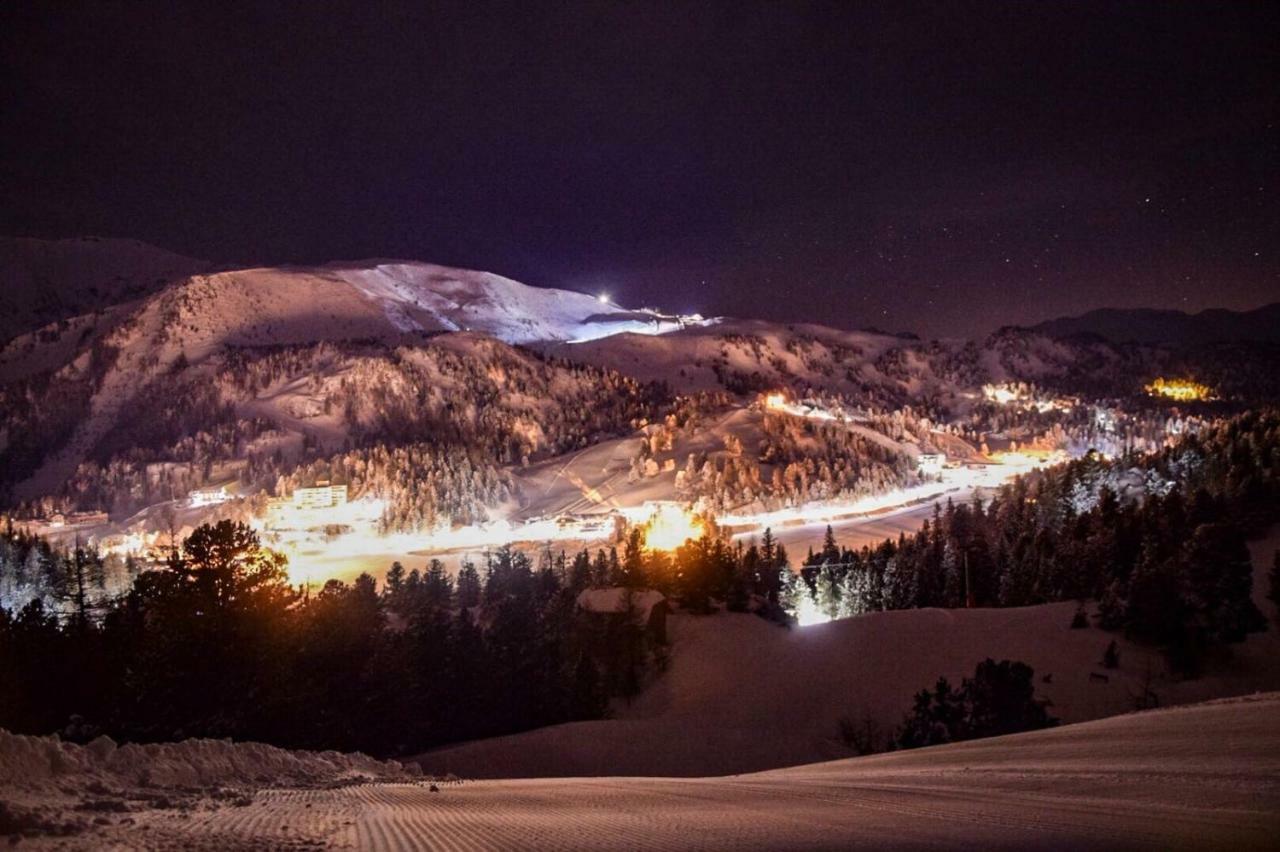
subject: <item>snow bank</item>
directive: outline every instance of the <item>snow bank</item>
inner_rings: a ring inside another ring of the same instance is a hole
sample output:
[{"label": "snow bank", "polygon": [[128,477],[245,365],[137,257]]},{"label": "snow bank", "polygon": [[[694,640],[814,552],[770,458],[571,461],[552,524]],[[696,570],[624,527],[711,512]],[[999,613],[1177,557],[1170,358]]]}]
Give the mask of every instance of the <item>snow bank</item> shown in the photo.
[{"label": "snow bank", "polygon": [[54,736],[23,736],[0,729],[0,788],[29,789],[56,786],[63,789],[92,781],[128,787],[167,787],[182,788],[223,786],[310,786],[362,779],[406,780],[420,775],[418,768],[391,761],[382,761],[356,753],[290,751],[257,743],[234,743],[228,740],[195,739],[175,743],[118,745],[105,735],[84,746],[65,742]]}]

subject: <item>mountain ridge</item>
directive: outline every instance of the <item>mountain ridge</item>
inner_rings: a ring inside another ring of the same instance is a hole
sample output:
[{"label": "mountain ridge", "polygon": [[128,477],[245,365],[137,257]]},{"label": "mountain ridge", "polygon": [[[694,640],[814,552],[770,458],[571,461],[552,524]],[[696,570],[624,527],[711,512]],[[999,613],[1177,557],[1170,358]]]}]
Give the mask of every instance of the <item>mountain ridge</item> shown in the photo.
[{"label": "mountain ridge", "polygon": [[171,282],[212,269],[214,264],[171,252],[138,240],[86,236],[56,240],[0,236],[0,345],[48,325],[152,295]]},{"label": "mountain ridge", "polygon": [[1056,338],[1091,335],[1116,343],[1161,343],[1182,346],[1191,346],[1223,342],[1280,342],[1280,301],[1246,311],[1212,308],[1193,313],[1169,309],[1134,309],[1100,308],[1075,316],[1058,318],[1029,326],[1027,330]]}]

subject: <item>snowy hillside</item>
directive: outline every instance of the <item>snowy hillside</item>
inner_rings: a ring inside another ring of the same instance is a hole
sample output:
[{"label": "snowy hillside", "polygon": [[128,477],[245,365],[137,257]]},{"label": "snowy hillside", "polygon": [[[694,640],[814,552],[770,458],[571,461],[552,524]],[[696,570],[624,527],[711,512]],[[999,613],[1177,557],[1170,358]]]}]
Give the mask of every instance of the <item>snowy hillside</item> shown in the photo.
[{"label": "snowy hillside", "polygon": [[[321,266],[240,269],[182,278],[136,307],[114,311],[110,317],[77,317],[87,311],[120,305],[150,292],[196,263],[138,243],[70,241],[76,251],[64,250],[64,244],[12,239],[0,245],[11,257],[0,256],[0,280],[13,323],[24,315],[19,300],[33,298],[33,290],[58,303],[57,319],[72,319],[72,327],[51,329],[14,340],[0,349],[0,382],[61,366],[99,340],[113,348],[138,353],[138,359],[165,366],[180,354],[192,362],[227,345],[246,346],[357,340],[395,343],[432,333],[468,330],[484,333],[509,343],[588,340],[618,333],[659,334],[702,322],[701,318],[667,315],[649,309],[630,310],[582,293],[526,285],[497,275],[414,262],[372,261]],[[80,293],[93,304],[80,304],[58,296],[64,291]],[[146,267],[147,288],[137,282]],[[96,288],[97,277],[107,282]]]},{"label": "snowy hillside", "polygon": [[758,320],[725,320],[716,324],[685,329],[660,337],[624,334],[578,344],[548,347],[558,355],[615,369],[643,379],[667,381],[680,392],[723,388],[739,394],[787,388],[801,394],[813,391],[846,395],[864,404],[892,407],[936,399],[948,401],[987,382],[1030,381],[1078,388],[1089,384],[1107,388],[1111,392],[1137,390],[1135,380],[1167,361],[1167,353],[1088,342],[1066,343],[1026,331],[1005,330],[982,342],[955,340],[924,341],[867,331],[850,331],[812,324],[781,324]]},{"label": "snowy hillside", "polygon": [[[276,268],[238,270],[188,277],[137,303],[118,306],[104,313],[77,317],[59,327],[19,337],[0,350],[0,407],[9,418],[0,453],[22,455],[18,467],[36,477],[19,491],[20,496],[40,496],[54,491],[122,420],[132,423],[134,409],[149,391],[151,402],[176,399],[158,385],[173,391],[208,380],[206,372],[218,370],[231,352],[286,345],[309,346],[326,343],[384,347],[372,356],[388,359],[400,344],[420,346],[437,333],[465,331],[507,342],[584,339],[620,331],[657,334],[676,328],[685,320],[652,312],[625,310],[584,294],[531,287],[494,275],[422,264],[369,262],[302,269]],[[312,404],[289,393],[271,405],[254,405],[242,415],[265,417],[279,427],[283,411],[288,425],[297,425],[296,413]],[[329,444],[341,444],[347,435],[329,433]],[[291,376],[321,381],[321,374]],[[191,424],[209,431],[216,423]],[[327,427],[322,418],[314,424],[323,433]],[[139,444],[149,455],[160,448]],[[474,356],[455,347],[464,359]],[[555,399],[544,394],[539,405]]]},{"label": "snowy hillside", "polygon": [[[931,687],[940,674],[957,684],[984,658],[1023,660],[1036,671],[1036,695],[1052,701],[1051,713],[1068,724],[1126,713],[1148,685],[1165,705],[1280,688],[1280,637],[1274,629],[1252,636],[1235,650],[1230,668],[1190,681],[1167,676],[1160,652],[1098,629],[1070,629],[1075,603],[1065,602],[1028,607],[961,610],[924,609],[881,612],[788,631],[754,616],[729,614],[707,617],[678,615],[668,620],[673,650],[669,671],[630,704],[618,707],[614,718],[561,725],[437,750],[421,756],[425,770],[481,777],[628,775],[698,776],[748,772],[850,756],[836,735],[839,718],[870,719],[884,734],[900,723],[916,692]],[[1277,610],[1266,598],[1266,573],[1280,540],[1280,532],[1252,544],[1256,604],[1269,616]],[[1120,646],[1120,668],[1105,671],[1100,662],[1105,645],[1114,637]]]},{"label": "snowy hillside", "polygon": [[700,322],[700,318],[684,318],[648,310],[628,310],[602,298],[566,290],[532,287],[491,273],[452,269],[428,264],[394,261],[355,264],[333,263],[312,274],[330,274],[346,282],[383,310],[390,322],[401,330],[482,331],[509,343],[541,341],[583,341],[620,333],[655,334],[678,329],[684,324]]},{"label": "snowy hillside", "polygon": [[448,268],[424,263],[396,261],[367,261],[320,266],[243,269],[196,277],[164,292],[147,307],[176,325],[168,336],[181,338],[183,347],[197,352],[221,344],[253,345],[361,339],[397,341],[408,335],[456,331],[479,331],[509,343],[582,340],[623,332],[655,334],[679,328],[680,318],[623,309],[583,293],[533,287],[490,273]]},{"label": "snowy hillside", "polygon": [[59,240],[0,237],[0,345],[20,334],[31,332],[48,324],[144,297],[173,281],[209,269],[209,264],[160,249],[139,241],[90,237]]},{"label": "snowy hillside", "polygon": [[[1095,399],[1133,397],[1155,375],[1188,373],[1162,349],[1056,339],[1009,329],[982,342],[934,341],[814,325],[669,316],[649,309],[628,310],[587,294],[527,286],[499,276],[414,262],[370,261],[317,266],[244,269],[191,275],[147,296],[48,325],[0,347],[0,494],[24,516],[51,520],[63,512],[109,513],[91,537],[116,536],[122,548],[158,526],[153,509],[213,485],[243,517],[264,518],[266,500],[328,479],[350,485],[351,499],[369,498],[349,525],[363,537],[501,521],[551,521],[554,515],[636,508],[648,500],[679,500],[719,515],[833,498],[854,499],[914,484],[917,458],[928,446],[972,461],[981,441],[970,419],[988,382],[1032,382],[1049,393],[1086,394]],[[771,393],[848,413],[852,420],[788,429],[746,410]],[[1217,353],[1218,376],[1201,377],[1229,397],[1228,375],[1240,386],[1266,390],[1269,360]],[[861,425],[895,412],[916,431]],[[1016,424],[1018,441],[1038,436],[1047,424]],[[677,406],[696,417],[673,426]]]},{"label": "snowy hillside", "polygon": [[[0,736],[0,749],[21,748],[44,759],[22,763],[37,772],[13,776],[0,790],[0,831],[40,848],[221,849],[233,848],[486,849],[922,849],[1186,849],[1214,847],[1241,850],[1274,848],[1276,814],[1280,809],[1280,695],[1270,694],[1153,711],[1036,732],[723,778],[631,778],[499,780],[430,785],[395,780],[394,771],[353,762],[370,781],[356,785],[315,783],[310,773],[295,781],[270,770],[249,780],[224,771],[179,774],[186,783],[178,794],[148,783],[148,759],[182,754],[186,744],[133,754],[138,767],[125,778],[93,769],[109,760],[76,759],[77,749],[45,739]],[[340,755],[297,758],[338,768]],[[240,747],[210,742],[226,761]],[[659,751],[668,745],[650,740],[645,747]]]}]

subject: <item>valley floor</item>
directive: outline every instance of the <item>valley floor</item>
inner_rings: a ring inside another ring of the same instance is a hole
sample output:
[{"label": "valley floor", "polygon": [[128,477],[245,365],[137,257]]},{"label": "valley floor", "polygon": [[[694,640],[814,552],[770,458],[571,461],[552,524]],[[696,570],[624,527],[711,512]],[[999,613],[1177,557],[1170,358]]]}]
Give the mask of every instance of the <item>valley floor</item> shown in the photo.
[{"label": "valley floor", "polygon": [[150,810],[131,814],[127,824],[114,815],[89,833],[66,839],[34,838],[34,847],[170,849],[319,848],[479,850],[484,849],[924,849],[1088,849],[1273,848],[1280,818],[1280,694],[1271,694],[1147,712],[1032,733],[723,778],[605,778],[472,781],[433,792],[422,783],[367,783],[354,786],[263,789],[247,804],[185,810]]}]

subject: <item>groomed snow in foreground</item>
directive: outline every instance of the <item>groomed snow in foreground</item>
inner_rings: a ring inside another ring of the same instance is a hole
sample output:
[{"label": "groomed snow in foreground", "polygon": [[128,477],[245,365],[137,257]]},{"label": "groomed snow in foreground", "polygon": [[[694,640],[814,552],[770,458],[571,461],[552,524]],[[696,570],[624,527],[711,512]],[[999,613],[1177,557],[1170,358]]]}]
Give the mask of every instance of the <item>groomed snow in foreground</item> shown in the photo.
[{"label": "groomed snow in foreground", "polygon": [[[76,824],[68,836],[30,835],[31,844],[81,848],[214,848],[472,849],[844,849],[927,848],[978,849],[1273,848],[1280,806],[1280,693],[1133,714],[1033,733],[722,778],[608,778],[475,781],[433,789],[423,784],[380,781],[348,786],[292,786],[275,780],[229,804],[212,797],[179,805],[129,802],[124,809],[92,806],[97,794],[71,769],[59,770],[61,812],[46,801],[43,817],[49,825]],[[246,765],[265,765],[269,773],[296,771],[286,758],[266,752]],[[163,750],[137,750],[127,762],[165,755]],[[73,751],[77,765],[98,766],[101,760]],[[322,754],[299,759],[336,764],[339,758]],[[0,786],[0,801],[14,798]],[[201,743],[192,754],[216,747]]]}]

